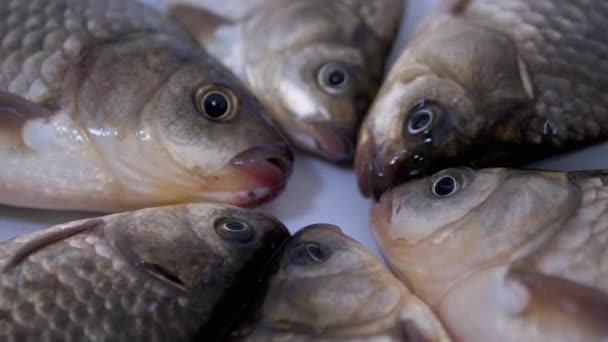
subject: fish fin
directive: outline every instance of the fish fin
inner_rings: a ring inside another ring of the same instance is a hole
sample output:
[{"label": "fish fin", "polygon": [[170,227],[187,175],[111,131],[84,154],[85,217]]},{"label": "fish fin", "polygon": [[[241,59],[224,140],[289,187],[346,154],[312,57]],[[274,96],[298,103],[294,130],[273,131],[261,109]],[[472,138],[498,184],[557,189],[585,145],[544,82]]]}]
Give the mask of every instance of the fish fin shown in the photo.
[{"label": "fish fin", "polygon": [[608,336],[608,293],[561,278],[536,272],[531,272],[518,269],[511,269],[507,275],[507,280],[523,287],[527,293],[528,303],[520,314],[529,322],[542,331],[552,331],[552,334],[574,337],[569,340],[590,340],[606,340]]},{"label": "fish fin", "polygon": [[169,16],[194,38],[203,47],[215,40],[215,33],[222,27],[233,26],[234,22],[229,19],[198,7],[185,4],[174,4],[168,10]]},{"label": "fish fin", "polygon": [[439,4],[437,10],[441,12],[446,12],[451,14],[456,15],[461,13],[467,9],[471,2],[470,0],[442,0]]},{"label": "fish fin", "polygon": [[102,218],[92,218],[64,224],[49,228],[44,230],[21,236],[8,241],[0,248],[13,245],[17,245],[3,261],[0,267],[0,273],[4,272],[11,268],[15,267],[29,256],[47,247],[64,239],[95,229],[105,222]]},{"label": "fish fin", "polygon": [[54,112],[39,104],[27,100],[17,95],[2,91],[0,91],[0,127],[17,128],[21,128],[26,121],[35,118],[51,117],[54,113]]}]

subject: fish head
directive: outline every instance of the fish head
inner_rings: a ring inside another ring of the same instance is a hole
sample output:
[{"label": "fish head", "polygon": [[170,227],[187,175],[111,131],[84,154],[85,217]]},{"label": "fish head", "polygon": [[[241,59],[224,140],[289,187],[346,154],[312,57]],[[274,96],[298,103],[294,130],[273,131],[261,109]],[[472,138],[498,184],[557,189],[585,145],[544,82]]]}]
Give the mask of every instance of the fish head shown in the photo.
[{"label": "fish head", "polygon": [[72,100],[88,132],[88,136],[105,161],[112,174],[125,189],[125,197],[137,197],[126,201],[135,202],[144,207],[190,202],[207,201],[246,206],[259,204],[272,198],[284,188],[292,170],[293,156],[290,148],[278,129],[272,124],[264,107],[237,77],[219,62],[187,41],[166,34],[137,34],[114,41],[100,43],[85,50],[67,75],[73,76],[67,83],[69,87],[77,87]]},{"label": "fish head", "polygon": [[432,176],[411,181],[384,194],[377,205],[372,210],[372,231],[383,253],[391,267],[400,278],[413,285],[415,291],[436,300],[450,284],[472,272],[487,266],[507,264],[527,253],[535,246],[535,242],[554,234],[561,223],[573,214],[580,202],[580,193],[565,173],[491,169],[474,170],[464,167],[443,170]]},{"label": "fish head", "polygon": [[260,85],[268,95],[267,102],[275,114],[275,119],[296,147],[335,162],[343,162],[353,160],[357,128],[373,96],[374,82],[368,75],[361,53],[352,47],[326,43],[318,43],[306,46],[272,60],[266,61],[267,66],[258,66],[258,71],[264,70],[266,77],[271,77],[264,85]]},{"label": "fish head", "polygon": [[526,107],[530,102],[529,80],[512,40],[500,33],[486,28],[459,22],[452,18],[442,21],[440,17],[437,23],[429,24],[418,34],[393,67],[372,106],[360,132],[356,162],[360,190],[363,194],[377,198],[386,190],[405,181],[433,173],[445,168],[463,164],[473,166],[496,157],[503,157],[503,153],[513,153],[511,149],[501,148],[517,139],[519,110]]},{"label": "fish head", "polygon": [[144,271],[146,275],[155,278],[186,292],[194,298],[200,297],[217,299],[241,276],[246,283],[245,274],[261,273],[266,264],[289,236],[285,227],[275,218],[250,210],[224,205],[205,203],[147,209],[123,215],[107,228],[107,234],[114,245],[133,266]]},{"label": "fish head", "polygon": [[358,243],[342,233],[338,227],[324,224],[316,224],[299,231],[286,245],[278,264],[278,270],[273,276],[262,310],[262,322],[266,328],[276,331],[288,331],[311,337],[328,336],[346,338],[361,336],[368,336],[393,326],[405,289],[401,283],[373,256]]},{"label": "fish head", "polygon": [[174,161],[204,180],[200,190],[207,192],[231,193],[235,195],[226,202],[241,205],[256,204],[273,197],[284,188],[293,167],[293,156],[290,148],[280,133],[267,119],[268,114],[255,97],[228,70],[209,59],[201,59],[194,64],[184,65],[171,76],[149,112],[144,114],[155,118],[156,129],[166,149]]}]

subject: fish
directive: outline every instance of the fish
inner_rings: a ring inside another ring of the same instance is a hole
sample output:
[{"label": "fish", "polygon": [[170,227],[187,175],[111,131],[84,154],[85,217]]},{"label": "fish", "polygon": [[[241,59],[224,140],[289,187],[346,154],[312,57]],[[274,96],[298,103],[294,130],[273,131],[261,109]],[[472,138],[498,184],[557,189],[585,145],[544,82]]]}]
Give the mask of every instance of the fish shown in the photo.
[{"label": "fish", "polygon": [[268,118],[263,106],[238,78],[219,62],[203,50],[182,30],[164,18],[159,11],[132,0],[7,0],[0,3],[0,177],[0,204],[45,209],[113,212],[189,202],[210,201],[251,207],[271,199],[284,188],[292,169],[293,155],[286,141]]},{"label": "fish", "polygon": [[289,240],[271,268],[266,292],[260,297],[254,311],[238,325],[227,340],[233,341],[451,341],[444,328],[427,306],[409,292],[376,257],[357,242],[343,233],[339,227],[327,224],[315,224],[302,229]]},{"label": "fish", "polygon": [[523,0],[444,0],[419,26],[409,44],[395,63],[368,114],[360,132],[356,160],[359,188],[365,196],[377,198],[386,190],[409,180],[430,175],[442,169],[464,165],[475,168],[500,167],[521,168],[531,162],[603,141],[608,138],[608,98],[605,94],[608,84],[608,37],[603,33],[608,15],[608,3],[601,1],[573,0],[566,5],[560,0],[527,1]]},{"label": "fish", "polygon": [[470,341],[600,341],[608,339],[608,267],[606,250],[608,245],[608,171],[558,172],[503,168],[473,169],[466,167],[444,169],[429,177],[414,180],[385,193],[372,211],[372,230],[385,258],[397,277],[409,285],[413,292],[435,312],[455,340]]},{"label": "fish", "polygon": [[227,66],[246,83],[268,109],[273,119],[294,147],[332,162],[343,163],[353,162],[357,132],[364,115],[380,86],[384,73],[385,63],[399,28],[404,8],[404,0],[256,0],[252,1],[230,0],[162,0],[164,12],[187,31],[208,51]]},{"label": "fish", "polygon": [[222,324],[230,320],[240,308],[240,301],[253,294],[258,275],[270,259],[289,237],[287,229],[275,218],[252,210],[218,204],[200,203],[146,209],[66,223],[28,234],[0,243],[0,340],[6,341],[210,341]]}]

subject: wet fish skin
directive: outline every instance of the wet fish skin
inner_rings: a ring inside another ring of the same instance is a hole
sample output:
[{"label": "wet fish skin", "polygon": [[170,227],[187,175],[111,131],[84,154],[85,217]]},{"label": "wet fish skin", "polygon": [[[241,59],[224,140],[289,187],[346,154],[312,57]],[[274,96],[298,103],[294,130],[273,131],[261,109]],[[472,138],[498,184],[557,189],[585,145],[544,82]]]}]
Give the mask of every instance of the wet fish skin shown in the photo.
[{"label": "wet fish skin", "polygon": [[[604,94],[608,84],[608,41],[603,33],[608,11],[606,2],[581,0],[572,1],[565,5],[559,0],[528,1],[445,0],[420,26],[412,41],[391,70],[373,105],[360,133],[356,162],[360,188],[364,194],[379,197],[386,189],[408,180],[436,172],[444,168],[462,165],[473,167],[513,166],[603,140],[608,136],[608,100]],[[410,130],[410,123],[417,121],[417,129]]]},{"label": "wet fish skin", "polygon": [[[0,3],[0,155],[4,163],[0,173],[0,203],[27,207],[97,211],[119,211],[144,207],[205,200],[242,205],[254,205],[272,198],[283,188],[291,171],[293,156],[280,134],[264,116],[265,110],[246,87],[226,68],[196,46],[188,35],[164,19],[160,13],[135,1],[61,0],[10,0]],[[229,106],[225,115],[214,119],[205,114],[203,99],[213,92],[221,94]]]},{"label": "wet fish skin", "polygon": [[[203,46],[243,79],[270,110],[273,117],[294,146],[335,162],[351,161],[353,157],[357,130],[368,107],[380,86],[384,70],[384,65],[401,21],[404,0],[342,0],[329,2],[321,0],[271,0],[249,1],[231,0],[219,2],[212,0],[164,0],[164,7],[171,16],[191,33]],[[338,71],[345,79],[334,87],[328,83],[329,76]]]},{"label": "wet fish skin", "polygon": [[[217,326],[206,324],[219,315],[223,324],[240,308],[237,304],[227,308],[225,297],[244,299],[250,294],[248,287],[256,282],[265,265],[290,234],[276,219],[253,211],[215,204],[191,204],[179,206],[156,208],[69,223],[18,237],[0,244],[0,302],[1,324],[0,339],[5,341],[191,341],[195,336],[201,340],[209,340]],[[226,229],[225,224],[241,224],[243,229]],[[231,289],[235,283],[240,286]]]},{"label": "wet fish skin", "polygon": [[[608,172],[602,171],[568,173],[526,170],[453,168],[444,170],[430,177],[412,181],[386,193],[372,211],[373,233],[388,263],[397,276],[412,287],[413,292],[434,310],[456,340],[479,341],[576,341],[601,341],[608,336],[605,322],[608,312],[608,270],[604,261],[608,231]],[[462,311],[474,314],[471,319],[462,320]]]},{"label": "wet fish skin", "polygon": [[342,233],[338,227],[319,223],[302,229],[287,243],[270,274],[268,290],[258,306],[258,311],[245,323],[235,330],[229,340],[239,341],[450,341],[442,326],[427,306],[414,296],[387,270],[385,266],[354,240]]}]

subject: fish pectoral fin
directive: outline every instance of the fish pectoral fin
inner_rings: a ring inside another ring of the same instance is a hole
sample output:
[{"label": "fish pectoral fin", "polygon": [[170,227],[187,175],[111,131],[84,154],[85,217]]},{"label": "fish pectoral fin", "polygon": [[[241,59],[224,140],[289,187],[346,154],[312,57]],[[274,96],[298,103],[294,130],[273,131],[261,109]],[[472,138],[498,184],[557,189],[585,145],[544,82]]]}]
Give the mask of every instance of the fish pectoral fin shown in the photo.
[{"label": "fish pectoral fin", "polygon": [[191,35],[197,42],[203,46],[205,46],[216,40],[215,39],[216,31],[222,27],[233,26],[234,24],[231,20],[198,7],[185,4],[178,4],[171,5],[168,11],[170,17]]},{"label": "fish pectoral fin", "polygon": [[536,327],[541,331],[550,331],[552,336],[570,336],[569,340],[608,340],[608,294],[599,290],[558,277],[535,272],[513,269],[507,274],[507,279],[525,288],[528,295],[528,302],[525,308],[520,314],[524,318],[532,325]]},{"label": "fish pectoral fin", "polygon": [[17,95],[8,92],[0,91],[0,128],[19,129],[29,120],[35,118],[40,118],[51,117],[54,112],[39,104],[27,100]]},{"label": "fish pectoral fin", "polygon": [[29,256],[43,249],[64,239],[69,238],[82,233],[90,231],[99,227],[106,222],[100,218],[93,218],[73,222],[56,226],[48,229],[27,234],[6,242],[10,245],[17,245],[4,260],[0,263],[0,273],[4,272],[10,268],[15,267]]}]

